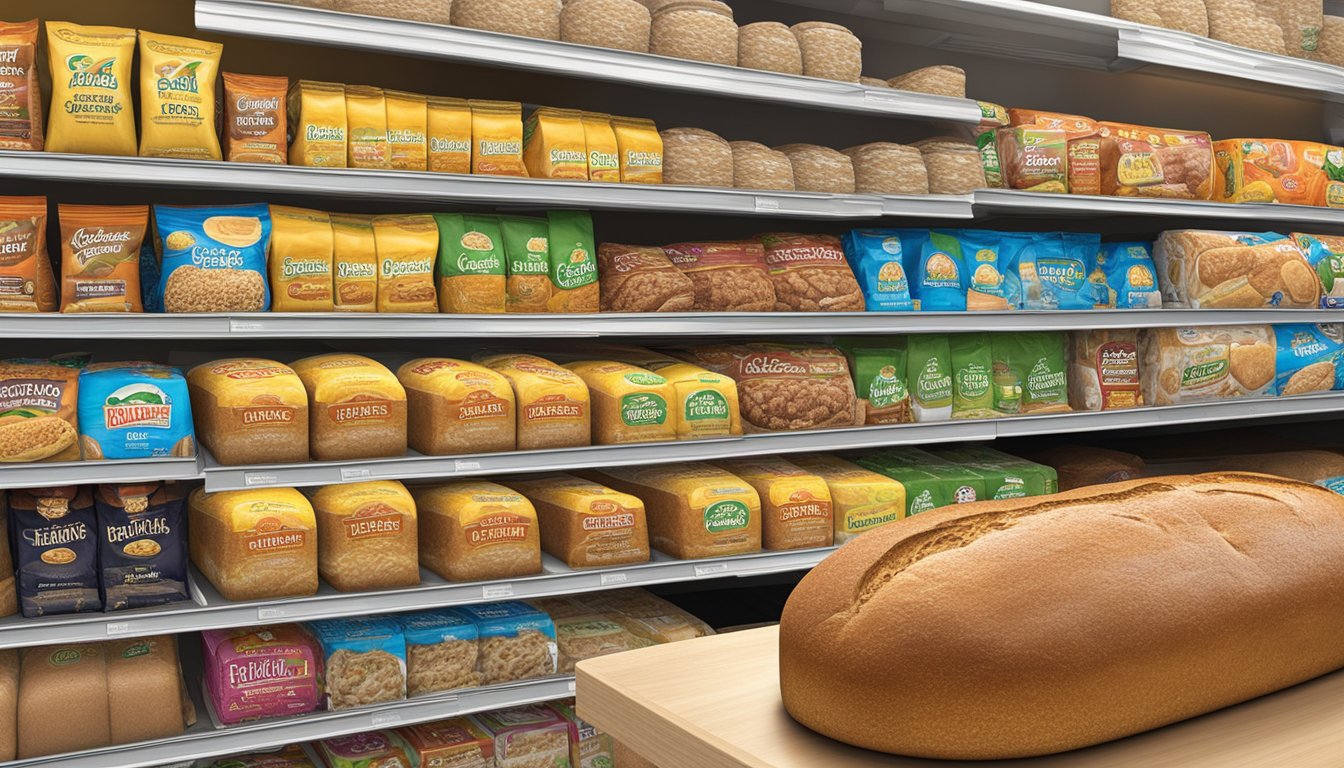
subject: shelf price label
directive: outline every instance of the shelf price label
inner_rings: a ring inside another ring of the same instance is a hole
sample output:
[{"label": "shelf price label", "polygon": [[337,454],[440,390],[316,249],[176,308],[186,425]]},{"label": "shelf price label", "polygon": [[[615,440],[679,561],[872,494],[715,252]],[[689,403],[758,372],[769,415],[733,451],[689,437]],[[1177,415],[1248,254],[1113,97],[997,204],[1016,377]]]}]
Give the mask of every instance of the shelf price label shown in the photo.
[{"label": "shelf price label", "polygon": [[469,461],[457,460],[454,464],[454,468],[457,473],[477,471],[481,470],[481,465],[479,461]]},{"label": "shelf price label", "polygon": [[368,468],[358,467],[347,467],[341,469],[341,481],[364,480],[371,478],[372,474]]},{"label": "shelf price label", "polygon": [[695,566],[695,573],[696,577],[703,577],[726,573],[730,567],[728,563],[711,563]]},{"label": "shelf price label", "polygon": [[130,622],[108,622],[106,625],[106,632],[107,636],[116,636],[123,635],[133,632]]},{"label": "shelf price label", "polygon": [[482,595],[483,599],[496,599],[514,596],[514,590],[511,584],[493,584],[491,585],[486,585],[482,587]]},{"label": "shelf price label", "polygon": [[279,484],[279,479],[277,475],[269,473],[262,473],[250,472],[244,474],[244,484],[249,487],[256,486],[271,486]]},{"label": "shelf price label", "polygon": [[370,716],[371,725],[375,728],[380,728],[399,724],[402,719],[400,714],[396,712],[375,712]]},{"label": "shelf price label", "polygon": [[621,572],[615,573],[605,573],[600,575],[600,582],[601,586],[607,586],[617,584],[626,583],[629,579],[628,574]]},{"label": "shelf price label", "polygon": [[257,610],[258,621],[267,621],[285,617],[286,613],[285,609],[281,607],[262,607]]}]

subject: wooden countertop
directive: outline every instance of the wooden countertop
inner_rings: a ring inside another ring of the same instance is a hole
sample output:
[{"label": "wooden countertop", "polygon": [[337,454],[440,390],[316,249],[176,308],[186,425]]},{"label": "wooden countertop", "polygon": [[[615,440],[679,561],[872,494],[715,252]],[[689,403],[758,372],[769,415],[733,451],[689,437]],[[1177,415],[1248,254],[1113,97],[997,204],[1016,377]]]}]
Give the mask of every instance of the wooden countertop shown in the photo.
[{"label": "wooden countertop", "polygon": [[1322,677],[1279,693],[1141,735],[1078,751],[1043,758],[985,763],[953,763],[890,756],[849,747],[816,734],[796,724],[783,709],[778,689],[778,628],[770,627],[627,652],[580,662],[577,669],[578,714],[638,752],[658,760],[661,768],[965,768],[976,766],[999,768],[1151,768],[1158,765],[1186,768],[1340,768],[1344,763],[1344,672]]}]

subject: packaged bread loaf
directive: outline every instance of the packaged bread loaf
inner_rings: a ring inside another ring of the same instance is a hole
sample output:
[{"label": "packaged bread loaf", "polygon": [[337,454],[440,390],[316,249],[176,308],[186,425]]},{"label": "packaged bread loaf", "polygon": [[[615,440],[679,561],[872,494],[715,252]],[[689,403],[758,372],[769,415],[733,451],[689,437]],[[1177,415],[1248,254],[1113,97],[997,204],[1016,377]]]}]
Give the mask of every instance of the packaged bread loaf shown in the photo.
[{"label": "packaged bread loaf", "polygon": [[[13,150],[40,151],[44,148],[43,103],[38,74],[39,60],[38,53],[39,19],[33,19],[25,22],[0,22],[0,50],[9,66],[9,79],[0,88],[0,103],[5,103],[4,124],[0,128],[0,149]],[[12,749],[7,751],[0,742],[0,757],[9,752],[7,759],[12,759]]]},{"label": "packaged bread loaf", "polygon": [[387,115],[384,91],[377,87],[358,85],[345,85],[344,92],[347,127],[347,166],[353,168],[376,169],[391,169],[387,136]]},{"label": "packaged bread loaf", "polygon": [[406,699],[406,644],[397,617],[368,617],[340,618],[310,622],[305,626],[319,642],[323,659],[321,676],[326,709],[334,711]]},{"label": "packaged bread loaf", "polygon": [[478,664],[482,685],[493,685],[505,682],[538,678],[555,674],[557,658],[555,625],[547,614],[519,601],[502,602],[461,606],[459,610],[475,623],[480,639],[480,654]]},{"label": "packaged bread loaf", "polygon": [[318,587],[318,546],[315,516],[310,502],[297,490],[287,488],[209,493],[197,487],[188,499],[191,560],[224,598],[235,601],[313,595]]},{"label": "packaged bread loaf", "polygon": [[510,485],[529,499],[535,508],[540,526],[542,549],[573,568],[608,566],[645,562],[649,559],[649,538],[643,502],[636,497],[563,472],[512,480]]},{"label": "packaged bread loaf", "polygon": [[771,343],[748,343],[701,346],[686,351],[687,359],[710,370],[727,375],[737,382],[744,432],[786,431],[855,426],[863,420],[846,360],[839,350],[829,347],[809,347]]},{"label": "packaged bread loaf", "polygon": [[1140,364],[1138,346],[1138,331],[1134,329],[1093,329],[1076,331],[1070,333],[1068,382],[1071,408],[1080,411],[1110,410],[1137,407],[1144,405],[1140,381]]},{"label": "packaged bread loaf", "polygon": [[1219,202],[1235,203],[1254,202],[1326,206],[1327,188],[1332,181],[1324,168],[1331,146],[1316,142],[1269,139],[1226,139],[1213,142],[1214,166],[1213,199]]},{"label": "packaged bread loaf", "polygon": [[[619,146],[612,124],[612,118],[610,114],[582,111],[581,120],[584,131],[587,156],[588,177],[592,182],[620,183],[620,155]],[[591,4],[601,4],[610,2],[635,4],[635,0],[583,0]],[[571,0],[569,6],[576,5]]]},{"label": "packaged bread loaf", "polygon": [[8,527],[14,550],[13,557],[20,606],[25,617],[96,611],[103,609],[98,564],[99,534],[94,503],[88,487],[62,486],[62,487],[15,490],[8,493]]},{"label": "packaged bread loaf", "polygon": [[48,20],[46,24],[46,52],[51,78],[50,115],[44,149],[53,152],[131,156],[136,154],[136,114],[132,103],[133,63],[136,44],[136,30],[116,27],[88,26]]},{"label": "packaged bread loaf", "polygon": [[1292,239],[1277,233],[1222,232],[1198,230],[1173,230],[1161,233],[1153,253],[1166,306],[1202,308],[1258,308],[1262,307],[1315,308],[1322,292],[1320,280],[1302,251]]},{"label": "packaged bread loaf", "polygon": [[335,460],[404,455],[407,444],[407,407],[406,392],[394,374],[383,365],[367,357],[337,353],[332,353],[297,360],[291,365],[307,389],[310,406],[310,448],[314,459]]},{"label": "packaged bread loaf", "polygon": [[600,470],[587,470],[576,474],[636,497],[644,502],[652,547],[680,559],[693,559],[751,553],[761,550],[761,503],[758,493],[742,479],[712,465],[699,463],[675,463],[640,467],[611,467]]},{"label": "packaged bread loaf", "polygon": [[553,710],[543,704],[534,704],[493,711],[473,716],[473,720],[495,741],[496,766],[518,766],[530,761],[537,765],[564,765],[569,763],[568,723]]},{"label": "packaged bread loaf", "polygon": [[577,663],[586,659],[652,646],[654,642],[631,633],[616,621],[615,617],[602,614],[589,614],[556,619],[557,651],[557,672],[564,674],[572,674]]},{"label": "packaged bread loaf", "polygon": [[418,94],[389,90],[384,93],[387,117],[389,156],[391,168],[396,170],[427,171],[427,97]]},{"label": "packaged bread loaf", "polygon": [[272,310],[279,312],[334,311],[333,276],[334,236],[330,215],[322,211],[271,205],[271,251],[268,257],[270,284],[273,296]]},{"label": "packaged bread loaf", "polygon": [[758,241],[719,241],[715,242],[691,242],[668,245],[663,248],[675,266],[681,269],[692,281],[695,293],[694,311],[764,312],[773,310],[776,304],[775,291],[764,260],[764,246]]},{"label": "packaged bread loaf", "polygon": [[776,298],[774,310],[786,311],[862,312],[865,307],[864,297],[846,259],[840,240],[832,235],[810,235],[787,233],[774,233],[761,236],[764,252],[764,259]]},{"label": "packaged bread loaf", "polygon": [[992,346],[992,408],[999,414],[1006,415],[1065,412],[1070,411],[1068,389],[1068,370],[1066,354],[1067,337],[1061,332],[1040,331],[990,335]]},{"label": "packaged bread loaf", "polygon": [[419,585],[417,522],[414,499],[401,483],[394,481],[369,481],[355,484],[323,486],[311,495],[318,533],[318,568],[322,579],[340,591],[358,591]]},{"label": "packaged bread loaf", "polygon": [[52,461],[74,461],[80,458],[77,423],[78,386],[79,370],[51,363],[0,362],[0,463]]},{"label": "packaged bread loaf", "polygon": [[[1288,52],[1285,42],[1285,31],[1280,24],[1280,20],[1269,6],[1247,0],[1205,0],[1208,14],[1210,38],[1239,46],[1286,56]],[[1284,4],[1302,6],[1301,0],[1287,0]],[[1317,5],[1311,0],[1305,3],[1310,7]],[[1297,41],[1300,52],[1300,37]]]},{"label": "packaged bread loaf", "polygon": [[1201,327],[1145,329],[1140,336],[1142,397],[1146,404],[1161,406],[1199,401],[1261,396],[1267,393],[1276,378],[1276,349],[1271,326],[1256,325],[1251,326]]},{"label": "packaged bread loaf", "polygon": [[99,485],[93,497],[98,518],[99,558],[99,577],[105,611],[124,610],[192,600],[188,588],[188,566],[185,493],[177,484],[165,483]]},{"label": "packaged bread loaf", "polygon": [[513,388],[517,418],[517,450],[530,450],[591,445],[590,397],[587,385],[578,375],[543,358],[524,354],[488,354],[478,358],[478,362],[505,377]]},{"label": "packaged bread loaf", "polygon": [[670,407],[676,400],[675,389],[666,379],[645,369],[612,360],[591,360],[572,363],[564,366],[578,375],[587,386],[591,402],[593,444],[602,445],[671,441],[677,438],[677,413]]},{"label": "packaged bread loaf", "polygon": [[272,227],[268,205],[259,204],[227,206],[176,206],[154,205],[153,210],[156,229],[155,245],[160,257],[159,293],[162,297],[164,311],[171,313],[240,312],[266,311],[271,306],[271,294],[266,277],[269,242]]},{"label": "packaged bread loaf", "polygon": [[831,546],[833,534],[832,503],[828,487],[824,479],[778,457],[723,459],[717,465],[746,481],[756,490],[761,500],[763,549],[780,550]]},{"label": "packaged bread loaf", "polygon": [[487,367],[466,361],[446,358],[419,358],[403,364],[398,370],[397,376],[407,394],[410,447],[425,455],[449,455],[513,450],[517,444],[517,405],[513,389],[505,376]]},{"label": "packaged bread loaf", "polygon": [[694,286],[690,279],[673,265],[662,248],[645,246],[630,246],[604,242],[598,249],[598,271],[601,276],[601,310],[605,312],[682,312],[691,310],[694,305]]},{"label": "packaged bread loaf", "polygon": [[523,158],[529,177],[589,181],[586,136],[581,111],[548,107],[539,107],[530,114],[523,127],[524,143]]},{"label": "packaged bread loaf", "polygon": [[[491,175],[527,177],[527,170],[523,162],[523,129],[521,104],[514,102],[479,100],[474,99],[469,101],[472,115],[472,136],[471,173]],[[520,0],[527,3],[535,0]]]},{"label": "packaged bread loaf", "polygon": [[1098,130],[1101,137],[1100,154],[1102,177],[1102,194],[1108,195],[1210,200],[1213,192],[1213,150],[1209,134],[1106,122],[1098,122]]},{"label": "packaged bread loaf", "polygon": [[424,694],[479,686],[481,677],[477,667],[479,651],[479,632],[475,624],[465,615],[451,608],[442,608],[437,610],[395,615],[405,641],[407,695],[413,697]]},{"label": "packaged bread loaf", "polygon": [[[1222,473],[1124,482],[1067,492],[1042,500],[1021,498],[936,511],[852,543],[806,575],[785,606],[779,634],[783,706],[797,722],[848,744],[920,758],[986,760],[1052,754],[1134,734],[1229,706],[1335,670],[1344,662],[1340,647],[1327,639],[1344,632],[1344,585],[1333,564],[1344,558],[1344,498],[1316,485],[1259,475]],[[1033,589],[1003,590],[996,587],[1022,573],[1034,574]],[[1279,651],[1262,663],[1247,665],[1243,659],[1268,646]],[[1043,672],[1037,663],[1045,657],[1066,674]],[[906,728],[913,718],[939,727]],[[1216,641],[1191,627],[1212,627]]]},{"label": "packaged bread loaf", "polygon": [[677,416],[677,439],[696,439],[733,436],[742,434],[737,385],[732,378],[670,356],[637,347],[618,348],[608,351],[612,357],[649,370],[666,379],[674,387],[676,398],[671,405]]},{"label": "packaged bread loaf", "polygon": [[377,311],[400,313],[434,313],[438,311],[437,295],[434,275],[439,243],[439,229],[433,216],[425,214],[410,215],[385,215],[374,217],[373,224],[378,262],[377,298]]},{"label": "packaged bread loaf", "polygon": [[541,572],[540,537],[535,509],[525,497],[510,488],[491,482],[467,480],[411,489],[417,505],[421,564],[449,581],[465,581],[501,579]]},{"label": "packaged bread loaf", "polygon": [[204,664],[204,693],[220,723],[228,725],[274,717],[297,715],[317,710],[322,702],[321,671],[322,655],[316,639],[300,624],[275,624],[244,628],[207,630],[202,633]]},{"label": "packaged bread loaf", "polygon": [[790,457],[789,462],[822,478],[826,484],[832,501],[833,539],[834,544],[842,544],[863,533],[899,520],[904,517],[906,509],[905,488],[899,482],[838,457],[822,454],[805,454]]},{"label": "packaged bread loaf", "polygon": [[307,461],[309,455],[309,418],[308,397],[302,381],[291,368],[275,361],[252,358],[233,358],[200,365],[188,372],[187,379],[197,431],[197,437],[219,463],[226,465]]}]

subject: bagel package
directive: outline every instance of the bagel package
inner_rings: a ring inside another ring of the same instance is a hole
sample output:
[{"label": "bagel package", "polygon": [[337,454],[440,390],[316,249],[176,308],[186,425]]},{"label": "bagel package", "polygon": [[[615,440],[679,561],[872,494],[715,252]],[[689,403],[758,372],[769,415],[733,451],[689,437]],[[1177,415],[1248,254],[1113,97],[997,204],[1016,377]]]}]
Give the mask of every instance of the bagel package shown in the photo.
[{"label": "bagel package", "polygon": [[1164,303],[1170,307],[1213,308],[1317,308],[1321,295],[1321,281],[1294,239],[1278,233],[1220,232],[1197,230],[1174,230],[1161,233],[1154,252]]},{"label": "bagel package", "polygon": [[1147,405],[1164,406],[1198,401],[1264,396],[1275,383],[1277,352],[1273,327],[1265,325],[1247,326],[1162,328],[1144,330],[1140,336],[1140,374],[1143,400]]}]

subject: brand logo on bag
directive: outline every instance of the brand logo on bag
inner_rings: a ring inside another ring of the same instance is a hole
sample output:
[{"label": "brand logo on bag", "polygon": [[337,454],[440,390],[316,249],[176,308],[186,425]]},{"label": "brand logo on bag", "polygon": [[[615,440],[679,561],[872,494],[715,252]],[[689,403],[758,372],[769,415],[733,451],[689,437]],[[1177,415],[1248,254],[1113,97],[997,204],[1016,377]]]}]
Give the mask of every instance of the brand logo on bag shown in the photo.
[{"label": "brand logo on bag", "polygon": [[328,407],[329,418],[336,423],[343,423],[353,421],[376,421],[391,418],[391,402],[384,400],[368,400],[336,404]]},{"label": "brand logo on bag", "polygon": [[585,516],[582,521],[582,528],[586,531],[595,531],[632,528],[635,524],[634,515],[627,512],[617,514],[605,514]]},{"label": "brand logo on bag", "polygon": [[620,408],[622,421],[628,426],[648,426],[665,424],[668,414],[666,401],[659,395],[640,393],[622,396]]},{"label": "brand logo on bag", "polygon": [[708,420],[722,420],[730,417],[729,408],[726,398],[717,390],[709,389],[692,393],[684,402],[684,419],[689,421]]},{"label": "brand logo on bag", "polygon": [[547,395],[528,405],[524,408],[524,419],[528,421],[555,419],[574,419],[583,418],[585,411],[584,404],[570,399],[563,395]]},{"label": "brand logo on bag", "polygon": [[742,372],[749,375],[766,375],[789,374],[804,375],[810,372],[807,366],[793,362],[785,358],[767,355],[747,357],[742,364]]},{"label": "brand logo on bag", "polygon": [[492,418],[507,415],[507,403],[487,390],[481,390],[472,393],[464,399],[458,410],[458,420],[463,421],[484,418]]},{"label": "brand logo on bag", "polygon": [[270,657],[266,658],[235,661],[228,664],[228,679],[231,687],[248,687],[270,683],[309,677],[307,659],[299,660],[283,657]]},{"label": "brand logo on bag", "polygon": [[472,546],[500,543],[522,542],[526,540],[530,526],[530,519],[521,516],[503,513],[485,515],[464,528],[468,542]]},{"label": "brand logo on bag", "polygon": [[706,530],[711,533],[719,533],[736,530],[744,529],[748,526],[750,518],[750,511],[746,504],[735,500],[726,500],[712,504],[705,509],[703,517]]}]

